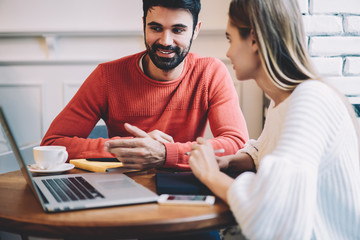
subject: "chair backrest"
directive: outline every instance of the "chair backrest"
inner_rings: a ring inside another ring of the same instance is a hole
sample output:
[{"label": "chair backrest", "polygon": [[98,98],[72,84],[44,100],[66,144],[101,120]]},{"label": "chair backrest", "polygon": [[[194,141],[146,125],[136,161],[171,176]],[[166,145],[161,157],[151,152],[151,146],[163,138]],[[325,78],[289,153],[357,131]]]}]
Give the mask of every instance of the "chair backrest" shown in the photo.
[{"label": "chair backrest", "polygon": [[88,138],[94,139],[99,138],[108,138],[108,134],[106,125],[96,125],[90,134]]}]

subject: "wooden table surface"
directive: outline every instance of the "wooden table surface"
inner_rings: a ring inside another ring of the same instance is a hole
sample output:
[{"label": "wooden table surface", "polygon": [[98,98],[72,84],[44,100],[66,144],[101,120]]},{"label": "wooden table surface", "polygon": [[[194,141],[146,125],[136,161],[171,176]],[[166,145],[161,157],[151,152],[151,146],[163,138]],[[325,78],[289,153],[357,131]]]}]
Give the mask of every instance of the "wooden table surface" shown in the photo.
[{"label": "wooden table surface", "polygon": [[[111,239],[134,238],[142,238],[198,231],[219,229],[228,226],[236,225],[236,223],[227,205],[218,198],[214,206],[206,207],[180,206],[162,206],[155,203],[123,206],[66,212],[60,213],[45,213],[28,186],[20,171],[15,171],[0,175],[0,230],[10,232],[31,236],[73,239]],[[155,174],[156,170],[127,173],[128,176],[156,193],[155,178]],[[78,173],[83,171],[74,168],[70,173]]]}]

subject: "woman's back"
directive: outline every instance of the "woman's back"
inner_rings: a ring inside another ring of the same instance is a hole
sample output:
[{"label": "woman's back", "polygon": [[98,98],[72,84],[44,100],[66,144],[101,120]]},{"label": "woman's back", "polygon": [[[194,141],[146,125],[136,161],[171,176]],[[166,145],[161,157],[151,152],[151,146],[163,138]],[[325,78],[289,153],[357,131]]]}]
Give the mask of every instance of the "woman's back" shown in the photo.
[{"label": "woman's back", "polygon": [[265,156],[260,162],[257,174],[249,173],[240,175],[228,192],[230,206],[244,233],[252,239],[261,239],[265,238],[274,239],[309,239],[311,236],[316,239],[356,239],[360,234],[360,170],[357,137],[351,118],[345,105],[339,96],[330,88],[319,81],[306,81],[297,87],[286,101],[288,107],[282,107],[285,116],[282,126],[272,126],[268,124],[268,128],[281,128],[278,132],[279,136],[261,136],[268,141],[279,139],[274,148],[260,154]]},{"label": "woman's back", "polygon": [[[293,102],[304,102],[306,98],[310,99],[307,107],[311,109],[305,114],[304,118],[318,118],[318,120],[312,119],[311,122],[315,124],[310,126],[313,132],[312,137],[319,140],[308,139],[312,149],[319,148],[319,157],[317,181],[316,208],[314,215],[314,234],[316,239],[354,239],[360,236],[360,174],[358,141],[354,125],[346,107],[339,95],[326,85],[317,81],[308,81],[298,85],[299,89],[295,90]],[[313,164],[315,159],[303,159]],[[316,121],[319,125],[315,125]]]}]

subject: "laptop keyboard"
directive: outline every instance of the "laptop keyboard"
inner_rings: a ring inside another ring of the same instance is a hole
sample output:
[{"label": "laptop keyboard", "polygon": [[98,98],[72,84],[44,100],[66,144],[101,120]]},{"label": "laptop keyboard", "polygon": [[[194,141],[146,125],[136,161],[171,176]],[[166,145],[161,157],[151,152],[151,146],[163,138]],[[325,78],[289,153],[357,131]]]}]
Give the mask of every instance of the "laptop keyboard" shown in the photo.
[{"label": "laptop keyboard", "polygon": [[63,202],[83,200],[89,200],[99,198],[104,198],[104,196],[99,192],[87,181],[83,177],[80,176],[76,177],[59,178],[53,179],[45,179],[41,180],[55,198],[57,202]]}]

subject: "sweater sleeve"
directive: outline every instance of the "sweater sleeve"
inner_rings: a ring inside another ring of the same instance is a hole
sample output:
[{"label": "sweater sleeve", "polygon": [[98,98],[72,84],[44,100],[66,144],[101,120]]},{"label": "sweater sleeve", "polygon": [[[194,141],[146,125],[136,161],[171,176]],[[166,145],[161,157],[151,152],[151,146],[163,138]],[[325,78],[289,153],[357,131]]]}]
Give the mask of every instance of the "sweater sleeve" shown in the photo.
[{"label": "sweater sleeve", "polygon": [[[225,153],[221,155],[228,155],[236,153],[241,148],[243,148],[245,143],[249,139],[245,119],[241,111],[237,94],[231,77],[225,66],[220,60],[214,59],[206,68],[204,73],[205,77],[206,85],[204,88],[207,92],[207,99],[203,102],[207,102],[207,106],[200,106],[208,109],[207,117],[210,125],[211,131],[214,137],[208,141],[210,141],[214,149],[225,149]],[[188,162],[189,157],[184,154],[184,153],[189,151],[191,147],[195,142],[189,142],[185,143],[173,143],[165,144],[167,154],[167,158],[164,167],[174,168],[188,170],[190,169]]]},{"label": "sweater sleeve", "polygon": [[113,157],[113,155],[104,151],[104,144],[106,140],[102,138],[96,139],[91,139],[87,138],[98,121],[103,115],[106,108],[104,85],[104,81],[101,64],[99,65],[85,81],[75,95],[67,105],[54,120],[49,128],[42,141],[41,145],[58,145],[65,146],[69,154],[69,159],[99,157]]},{"label": "sweater sleeve", "polygon": [[291,95],[290,103],[278,144],[274,151],[268,154],[261,160],[259,168],[256,174],[248,172],[240,175],[234,182],[228,191],[228,202],[232,211],[244,234],[250,239],[264,239],[264,235],[268,239],[311,239],[313,222],[316,205],[316,198],[318,169],[321,158],[336,144],[336,138],[344,124],[344,117],[347,113],[341,100],[328,88],[320,82],[312,81],[308,83],[299,85]]},{"label": "sweater sleeve", "polygon": [[257,140],[251,139],[245,144],[244,148],[240,149],[236,154],[245,153],[249,154],[251,157],[255,165],[255,167],[257,170],[259,166],[258,151],[260,143],[259,144],[260,138]]},{"label": "sweater sleeve", "polygon": [[214,138],[210,140],[211,143],[214,149],[224,148],[226,151],[226,155],[233,154],[237,152],[241,148],[243,148],[245,143],[249,140],[246,122],[239,105],[239,100],[234,85],[233,81],[225,65],[217,59],[212,66],[209,67],[208,77],[210,81],[208,89],[208,118],[211,130],[213,134]]}]

